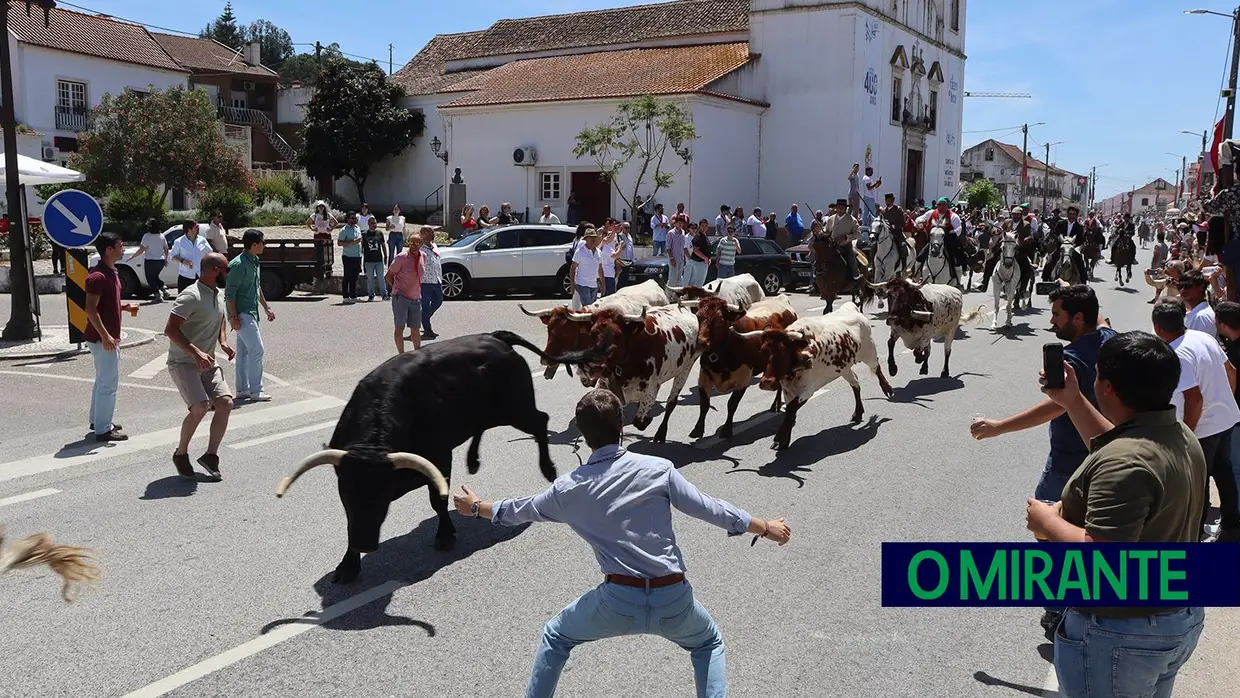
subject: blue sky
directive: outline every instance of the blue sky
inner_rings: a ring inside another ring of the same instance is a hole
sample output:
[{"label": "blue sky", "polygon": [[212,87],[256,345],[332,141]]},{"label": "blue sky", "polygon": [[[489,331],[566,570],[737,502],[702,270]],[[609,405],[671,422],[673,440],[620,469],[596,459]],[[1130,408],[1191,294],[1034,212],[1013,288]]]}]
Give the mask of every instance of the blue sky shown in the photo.
[{"label": "blue sky", "polygon": [[[1030,129],[1030,149],[1040,156],[1045,152],[1037,144],[1064,142],[1052,148],[1052,163],[1080,174],[1099,164],[1099,199],[1162,176],[1170,180],[1181,161],[1173,154],[1195,158],[1201,139],[1179,134],[1180,130],[1207,131],[1222,113],[1218,92],[1227,70],[1230,24],[1225,17],[1184,15],[1182,10],[1200,7],[1230,14],[1231,8],[1212,0],[971,0],[967,4],[965,90],[1028,93],[1033,99],[968,98],[966,102],[963,141],[967,147],[991,136],[1020,146],[1020,123],[1046,122]],[[296,43],[338,42],[346,53],[376,58],[386,68],[389,42],[398,70],[433,34],[482,29],[498,18],[531,16],[636,4],[622,0],[413,0],[366,0],[343,4],[312,0],[238,0],[232,4],[241,23],[264,18],[288,30]],[[221,12],[223,1],[155,2],[148,0],[70,0],[73,4],[127,19],[178,30],[197,31]]]}]

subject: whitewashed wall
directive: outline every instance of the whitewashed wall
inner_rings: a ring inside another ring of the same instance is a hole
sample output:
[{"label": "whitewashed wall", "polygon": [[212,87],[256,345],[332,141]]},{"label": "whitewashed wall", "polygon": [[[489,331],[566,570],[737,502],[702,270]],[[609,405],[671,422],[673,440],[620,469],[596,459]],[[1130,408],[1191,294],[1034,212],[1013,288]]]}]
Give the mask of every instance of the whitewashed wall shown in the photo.
[{"label": "whitewashed wall", "polygon": [[[703,218],[713,221],[722,203],[733,207],[742,206],[747,212],[756,205],[766,208],[779,205],[761,189],[758,164],[760,156],[760,127],[762,107],[709,98],[693,98],[691,112],[698,139],[692,146],[692,159],[690,165],[677,179],[688,179],[691,190],[686,206],[694,221]],[[671,211],[675,202],[659,196]]]},{"label": "whitewashed wall", "polygon": [[187,86],[188,74],[92,57],[17,43],[10,37],[10,47],[14,49],[15,109],[19,120],[48,135],[73,136],[72,132],[55,130],[55,108],[57,97],[57,78],[87,83],[86,95],[91,107],[98,106],[104,93],[119,95],[127,87],[144,90],[150,85],[163,89],[178,85]]},{"label": "whitewashed wall", "polygon": [[[450,170],[445,170],[445,163],[433,154],[430,142],[437,136],[442,144],[447,141],[442,117],[437,107],[460,95],[443,96],[420,96],[407,99],[401,104],[407,108],[423,110],[426,118],[424,134],[415,140],[414,145],[396,157],[386,159],[374,165],[365,190],[370,205],[388,210],[394,204],[400,204],[402,208],[423,207],[426,197],[448,181]],[[339,196],[358,204],[356,190],[351,180],[344,179],[336,181],[335,190]],[[440,195],[442,202],[447,190],[446,185]],[[434,206],[433,197],[428,204]],[[460,206],[453,205],[458,211]]]},{"label": "whitewashed wall", "polygon": [[282,88],[277,90],[277,103],[276,112],[277,122],[281,124],[299,124],[304,121],[305,113],[305,107],[313,97],[314,91],[312,87],[298,87],[294,88]]}]

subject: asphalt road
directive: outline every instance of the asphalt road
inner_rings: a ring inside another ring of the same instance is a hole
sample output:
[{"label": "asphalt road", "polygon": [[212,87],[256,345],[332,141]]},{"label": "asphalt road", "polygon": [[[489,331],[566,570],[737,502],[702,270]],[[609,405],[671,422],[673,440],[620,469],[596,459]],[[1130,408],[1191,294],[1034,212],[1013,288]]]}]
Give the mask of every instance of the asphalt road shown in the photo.
[{"label": "asphalt road", "polygon": [[[357,380],[393,352],[387,304],[340,305],[338,300],[297,295],[276,305],[277,321],[264,327],[273,403],[240,406],[221,453],[225,481],[191,483],[176,477],[170,458],[183,407],[162,367],[165,339],[123,353],[118,417],[132,441],[101,448],[86,439],[90,359],[0,362],[0,519],[14,537],[42,531],[96,551],[105,575],[73,605],[60,602],[57,580],[45,570],[15,572],[0,578],[0,696],[514,696],[522,694],[543,622],[600,580],[590,549],[565,527],[545,524],[515,531],[460,519],[458,546],[450,554],[433,551],[434,516],[421,490],[393,505],[379,551],[366,557],[358,583],[342,588],[328,581],[345,545],[343,514],[329,470],[303,477],[283,501],[273,497],[276,484],[298,460],[322,445]],[[860,369],[867,421],[850,427],[851,393],[837,381],[801,411],[790,450],[777,455],[768,448],[778,421],[765,413],[770,396],[752,389],[738,411],[737,433],[729,444],[689,441],[697,400],[687,394],[671,419],[670,444],[655,446],[633,432],[630,448],[671,457],[693,483],[762,517],[788,516],[794,541],[784,548],[731,537],[692,518],[676,518],[694,589],[725,632],[733,696],[1057,696],[1036,609],[883,609],[879,601],[881,541],[1027,541],[1023,504],[1035,485],[1047,449],[1045,428],[978,443],[966,431],[974,415],[1004,416],[1039,399],[1036,378],[1048,322],[1044,298],[1006,334],[970,326],[954,345],[951,379],[939,379],[941,344],[933,348],[930,377],[917,377],[911,354],[900,355],[895,398],[883,399],[874,376]],[[573,653],[559,695],[639,694],[651,698],[692,695],[690,659],[681,649],[657,639],[632,637],[584,646]],[[1180,675],[1178,696],[1233,696],[1240,674],[1234,658],[1240,611],[1211,608],[1197,653]],[[515,430],[498,429],[483,438],[481,473],[457,476],[487,498],[531,494],[543,488],[532,440]],[[491,329],[512,329],[541,344],[543,326],[518,312],[517,298],[448,303],[435,322],[444,337]],[[552,456],[563,473],[585,455],[568,424],[582,386],[562,373],[551,383],[536,378],[539,405],[551,415]],[[1149,327],[1146,286],[1131,294],[1097,283],[1107,317],[1120,329]],[[160,331],[169,305],[144,306],[134,325]],[[45,296],[48,324],[65,324],[63,302]],[[801,293],[794,304],[814,313],[821,303]],[[718,409],[709,416],[708,434],[722,421]],[[973,292],[966,299],[969,308],[989,298]]]}]

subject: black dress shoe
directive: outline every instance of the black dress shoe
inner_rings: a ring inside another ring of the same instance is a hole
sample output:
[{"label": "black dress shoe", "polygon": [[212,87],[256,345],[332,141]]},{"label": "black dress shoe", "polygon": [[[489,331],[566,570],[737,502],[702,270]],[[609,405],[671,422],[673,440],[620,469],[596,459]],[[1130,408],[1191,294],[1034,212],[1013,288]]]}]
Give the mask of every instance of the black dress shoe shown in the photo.
[{"label": "black dress shoe", "polygon": [[96,434],[94,439],[98,442],[115,442],[126,441],[129,437],[120,430],[120,429],[114,426],[112,430],[103,434]]}]

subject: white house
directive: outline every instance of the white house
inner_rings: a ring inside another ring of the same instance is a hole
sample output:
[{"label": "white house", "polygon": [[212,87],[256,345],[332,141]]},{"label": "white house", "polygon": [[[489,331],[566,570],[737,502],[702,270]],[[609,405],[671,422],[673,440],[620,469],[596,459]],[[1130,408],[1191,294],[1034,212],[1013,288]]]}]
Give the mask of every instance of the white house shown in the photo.
[{"label": "white house", "polygon": [[[1028,201],[1035,210],[1041,210],[1044,194],[1048,211],[1056,208],[1065,209],[1072,204],[1085,211],[1088,194],[1088,180],[1085,176],[1062,169],[1021,151],[1020,147],[992,139],[988,139],[966,149],[962,154],[962,178],[968,181],[990,179],[1003,195],[1007,207]],[[1022,193],[1021,173],[1027,167],[1028,182]]]},{"label": "white house", "polygon": [[120,94],[126,88],[146,91],[150,85],[162,89],[187,84],[189,71],[175,61],[142,26],[58,8],[50,10],[48,25],[44,25],[44,12],[33,5],[28,17],[23,0],[10,0],[8,41],[12,62],[15,117],[43,135],[40,154],[44,160],[63,164],[77,146],[77,133],[86,130],[89,111],[100,103],[103,93]]},{"label": "white house", "polygon": [[[664,168],[679,169],[672,185],[654,197],[669,206],[685,201],[692,216],[712,218],[721,204],[783,211],[792,201],[820,208],[847,194],[846,175],[853,162],[871,165],[885,180],[877,195],[890,190],[903,202],[954,195],[959,186],[965,0],[870,0],[844,3],[826,0],[677,0],[635,7],[499,21],[486,30],[437,36],[393,78],[410,94],[406,106],[426,114],[426,130],[414,148],[375,167],[365,193],[372,204],[435,205],[456,168],[461,168],[472,204],[496,207],[504,200],[534,216],[545,202],[563,219],[568,194],[575,191],[586,221],[627,214],[623,200],[602,180],[592,161],[572,155],[578,131],[608,121],[623,100],[649,93],[682,104],[693,120],[699,139],[680,146],[690,161],[668,149]],[[636,174],[632,166],[620,176],[621,187],[630,192]],[[349,199],[349,186],[340,181],[339,192]],[[453,214],[465,202],[449,202]]]}]

